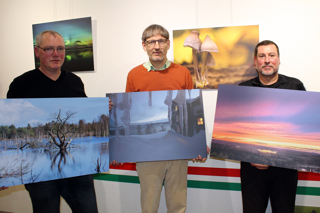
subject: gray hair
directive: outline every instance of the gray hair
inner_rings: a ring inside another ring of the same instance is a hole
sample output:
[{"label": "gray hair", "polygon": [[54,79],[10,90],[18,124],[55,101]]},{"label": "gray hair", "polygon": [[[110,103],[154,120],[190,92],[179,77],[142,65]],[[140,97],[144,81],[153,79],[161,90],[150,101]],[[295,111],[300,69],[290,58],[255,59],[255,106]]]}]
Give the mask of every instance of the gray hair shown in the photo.
[{"label": "gray hair", "polygon": [[48,33],[54,36],[55,38],[57,35],[60,36],[63,40],[63,37],[58,32],[51,30],[48,30],[44,31],[40,33],[36,36],[36,46],[40,46],[42,43],[42,38],[44,34]]},{"label": "gray hair", "polygon": [[165,38],[168,39],[169,39],[169,32],[163,27],[160,25],[155,24],[151,25],[145,29],[142,35],[142,40],[143,42],[147,40],[149,38],[156,35],[160,35]]}]

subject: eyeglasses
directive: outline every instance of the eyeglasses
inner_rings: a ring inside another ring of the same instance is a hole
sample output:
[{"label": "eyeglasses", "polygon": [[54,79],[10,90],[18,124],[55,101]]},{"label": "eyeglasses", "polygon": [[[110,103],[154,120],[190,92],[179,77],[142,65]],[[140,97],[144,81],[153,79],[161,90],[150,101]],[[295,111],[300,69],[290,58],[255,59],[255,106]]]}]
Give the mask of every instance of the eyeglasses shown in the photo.
[{"label": "eyeglasses", "polygon": [[145,41],[146,44],[150,47],[156,46],[155,45],[157,41],[160,47],[161,46],[162,46],[166,43],[167,39],[158,39],[160,40],[155,40]]},{"label": "eyeglasses", "polygon": [[45,53],[50,54],[51,54],[55,51],[53,50],[57,50],[57,52],[61,54],[62,53],[64,53],[65,49],[65,47],[51,48],[53,47],[47,48],[42,48],[38,46],[37,47],[45,51]]}]

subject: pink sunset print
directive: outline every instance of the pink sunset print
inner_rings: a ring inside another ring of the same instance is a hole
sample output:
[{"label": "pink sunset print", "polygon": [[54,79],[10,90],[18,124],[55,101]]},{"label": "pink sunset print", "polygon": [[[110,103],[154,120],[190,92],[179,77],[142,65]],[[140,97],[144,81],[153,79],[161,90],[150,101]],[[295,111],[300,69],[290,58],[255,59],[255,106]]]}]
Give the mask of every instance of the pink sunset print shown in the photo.
[{"label": "pink sunset print", "polygon": [[212,140],[211,157],[215,157],[249,162],[313,172],[320,172],[320,93],[292,90],[251,87],[228,85],[219,85],[218,96]]}]

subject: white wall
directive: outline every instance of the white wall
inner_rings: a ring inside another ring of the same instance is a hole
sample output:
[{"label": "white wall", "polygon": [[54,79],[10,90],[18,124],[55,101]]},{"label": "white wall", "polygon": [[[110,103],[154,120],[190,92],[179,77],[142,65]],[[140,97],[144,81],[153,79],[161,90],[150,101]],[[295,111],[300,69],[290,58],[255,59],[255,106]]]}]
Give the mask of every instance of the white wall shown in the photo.
[{"label": "white wall", "polygon": [[[76,73],[83,79],[88,97],[104,97],[106,93],[124,92],[127,73],[134,67],[146,61],[147,57],[141,46],[141,33],[149,25],[155,23],[163,25],[172,35],[172,30],[181,29],[249,25],[259,25],[260,40],[268,39],[276,42],[280,48],[281,60],[280,73],[298,78],[303,81],[308,91],[320,91],[320,87],[317,83],[320,78],[320,72],[318,64],[320,45],[320,29],[319,25],[320,17],[320,0],[271,0],[267,1],[253,0],[167,0],[160,1],[148,0],[116,0],[0,0],[0,65],[0,98],[5,98],[10,83],[16,76],[34,68],[32,36],[32,24],[42,23],[91,16],[93,21],[93,28],[95,71]],[[95,181],[100,212],[139,212],[139,185],[101,181]],[[218,192],[214,190],[188,189],[188,212],[196,212],[197,207],[203,212],[241,212],[240,192]],[[0,210],[19,212],[31,212],[31,204],[27,193],[21,185],[0,192]],[[208,136],[210,138],[213,120],[215,97],[215,92],[207,92],[206,107],[206,121],[209,129]],[[316,205],[313,200],[297,197],[300,204]],[[168,59],[173,61],[173,48],[168,51]],[[61,212],[70,212],[67,206],[63,203]],[[165,204],[162,198],[160,212],[165,212]],[[217,166],[211,158],[206,164],[210,166]],[[222,201],[220,196],[231,199]],[[113,193],[118,193],[118,197],[114,197]],[[229,167],[228,162],[224,167]]]},{"label": "white wall", "polygon": [[[9,1],[0,0],[0,25],[1,29],[0,38],[1,51],[0,56],[1,63],[0,80],[0,98],[5,98],[8,87],[13,78],[25,72],[34,68],[32,34],[32,24],[49,22],[61,20],[91,16],[93,21],[93,29],[95,68],[95,72],[83,72],[78,74],[84,82],[88,96],[93,97],[103,96],[107,92],[124,92],[127,73],[134,67],[148,59],[141,46],[141,33],[150,24],[157,23],[164,26],[170,31],[177,29],[200,28],[226,26],[259,25],[260,40],[267,39],[273,40],[280,46],[281,60],[280,72],[301,79],[309,91],[320,91],[320,87],[316,83],[320,75],[317,69],[318,62],[317,58],[320,45],[320,31],[318,23],[320,19],[320,2],[316,0],[299,1],[295,0],[271,0],[267,1],[253,0],[179,0],[173,1],[165,0],[160,2],[151,0],[128,1],[120,0],[116,1],[106,0],[13,0]],[[168,54],[168,59],[173,60],[173,49],[171,48]]]}]

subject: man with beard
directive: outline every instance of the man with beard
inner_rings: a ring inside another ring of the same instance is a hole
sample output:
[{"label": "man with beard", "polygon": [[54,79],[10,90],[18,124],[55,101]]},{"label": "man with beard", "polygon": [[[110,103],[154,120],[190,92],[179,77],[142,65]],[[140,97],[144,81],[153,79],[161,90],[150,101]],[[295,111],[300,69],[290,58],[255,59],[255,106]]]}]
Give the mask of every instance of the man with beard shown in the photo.
[{"label": "man with beard", "polygon": [[[63,37],[58,33],[52,30],[44,31],[37,35],[36,40],[36,46],[34,49],[36,57],[40,60],[40,67],[30,71],[26,72],[14,79],[10,86],[7,94],[7,98],[50,98],[73,97],[86,97],[83,82],[79,77],[72,73],[61,69],[65,58],[65,45]],[[25,184],[25,188],[28,190],[32,203],[33,213],[60,213],[60,196],[62,196],[69,205],[73,212],[82,213],[98,213],[93,179],[92,175],[76,177],[54,180],[29,184]]]},{"label": "man with beard", "polygon": [[[151,25],[142,33],[142,46],[149,57],[149,61],[134,68],[129,73],[127,79],[126,92],[152,91],[161,90],[193,89],[193,82],[189,71],[187,68],[171,62],[167,58],[167,52],[170,46],[169,34],[166,29],[159,25]],[[169,161],[143,162],[136,163],[136,169],[139,177],[141,192],[141,203],[142,213],[154,213],[158,211],[162,186],[164,183],[167,208],[167,213],[184,213],[186,209],[187,185],[187,178],[188,160],[171,160]],[[196,159],[203,160],[207,159],[200,156]]]},{"label": "man with beard", "polygon": [[[243,213],[264,213],[267,207],[269,198],[273,212],[277,213],[279,212],[294,213],[295,201],[298,177],[298,172],[295,170],[245,162],[241,162],[241,187],[242,193]],[[254,66],[258,73],[258,77],[239,84],[241,86],[250,86],[281,89],[305,90],[303,83],[298,79],[279,74],[278,73],[280,62],[279,48],[273,41],[267,40],[263,40],[255,47],[254,56]]]}]

